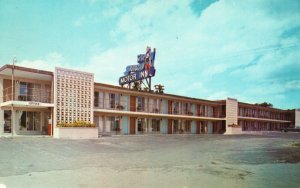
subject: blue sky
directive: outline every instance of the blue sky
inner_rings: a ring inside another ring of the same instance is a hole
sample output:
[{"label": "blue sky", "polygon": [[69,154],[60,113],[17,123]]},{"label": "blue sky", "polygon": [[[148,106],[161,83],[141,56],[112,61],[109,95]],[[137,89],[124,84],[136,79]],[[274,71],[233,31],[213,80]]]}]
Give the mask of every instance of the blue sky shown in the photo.
[{"label": "blue sky", "polygon": [[207,99],[224,99],[228,97],[236,98],[240,101],[252,103],[268,101],[280,108],[300,108],[300,1],[294,0],[226,0],[222,1],[206,0],[189,1],[179,0],[148,1],[132,0],[128,1],[84,0],[73,1],[63,0],[44,1],[40,0],[0,0],[0,61],[2,65],[11,63],[13,56],[17,56],[17,65],[53,71],[55,66],[77,69],[95,73],[95,81],[117,85],[119,76],[123,74],[125,67],[136,63],[136,54],[144,53],[147,45],[157,48],[156,65],[157,72],[153,82],[165,85],[165,92],[169,93]]}]

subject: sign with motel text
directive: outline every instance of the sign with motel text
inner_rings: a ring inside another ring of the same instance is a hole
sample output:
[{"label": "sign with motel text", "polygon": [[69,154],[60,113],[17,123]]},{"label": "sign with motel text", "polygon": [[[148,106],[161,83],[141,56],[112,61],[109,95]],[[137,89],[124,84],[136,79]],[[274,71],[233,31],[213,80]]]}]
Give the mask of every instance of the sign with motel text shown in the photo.
[{"label": "sign with motel text", "polygon": [[141,54],[137,56],[137,65],[131,65],[127,66],[123,76],[119,78],[119,84],[122,86],[126,84],[128,84],[141,80],[153,77],[155,74],[156,70],[154,66],[154,63],[156,51],[155,47],[152,52],[150,47],[147,47],[146,52],[145,54]]}]

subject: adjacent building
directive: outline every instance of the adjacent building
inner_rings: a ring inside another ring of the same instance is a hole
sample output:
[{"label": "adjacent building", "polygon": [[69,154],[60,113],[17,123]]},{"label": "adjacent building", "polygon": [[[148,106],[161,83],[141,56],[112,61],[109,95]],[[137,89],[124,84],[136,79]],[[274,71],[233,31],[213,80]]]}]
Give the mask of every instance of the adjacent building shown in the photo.
[{"label": "adjacent building", "polygon": [[[231,98],[216,101],[193,98],[169,94],[141,91],[100,83],[94,82],[94,75],[90,73],[60,68],[56,68],[54,72],[46,71],[11,65],[4,65],[0,70],[0,135],[48,134],[56,138],[97,138],[102,135],[154,134],[240,134],[255,131],[278,131],[282,128],[300,126],[300,109],[286,110],[259,106],[241,102]],[[96,127],[59,127],[59,123],[70,123],[78,121],[94,123]]]}]

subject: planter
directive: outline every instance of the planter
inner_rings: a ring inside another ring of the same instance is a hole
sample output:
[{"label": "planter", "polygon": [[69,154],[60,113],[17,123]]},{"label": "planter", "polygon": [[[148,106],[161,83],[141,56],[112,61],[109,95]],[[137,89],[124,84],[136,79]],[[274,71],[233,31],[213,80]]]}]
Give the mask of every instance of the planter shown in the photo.
[{"label": "planter", "polygon": [[97,127],[57,127],[55,128],[54,129],[54,137],[57,138],[74,139],[94,139],[98,138],[98,131]]},{"label": "planter", "polygon": [[242,133],[242,129],[239,125],[239,127],[228,127],[230,126],[226,127],[226,132],[223,134],[227,135],[226,134],[228,135],[237,134],[244,134]]}]

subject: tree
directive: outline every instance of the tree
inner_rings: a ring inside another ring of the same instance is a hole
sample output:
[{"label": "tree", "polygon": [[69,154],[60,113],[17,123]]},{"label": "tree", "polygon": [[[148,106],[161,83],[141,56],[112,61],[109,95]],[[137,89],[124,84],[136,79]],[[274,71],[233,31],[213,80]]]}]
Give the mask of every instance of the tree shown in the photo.
[{"label": "tree", "polygon": [[134,82],[133,87],[133,89],[137,90],[141,90],[141,86],[140,82]]},{"label": "tree", "polygon": [[159,84],[157,85],[155,85],[156,93],[164,93],[164,86]]},{"label": "tree", "polygon": [[262,102],[264,103],[257,103],[254,105],[265,107],[272,108],[273,106],[273,104],[266,102]]}]

